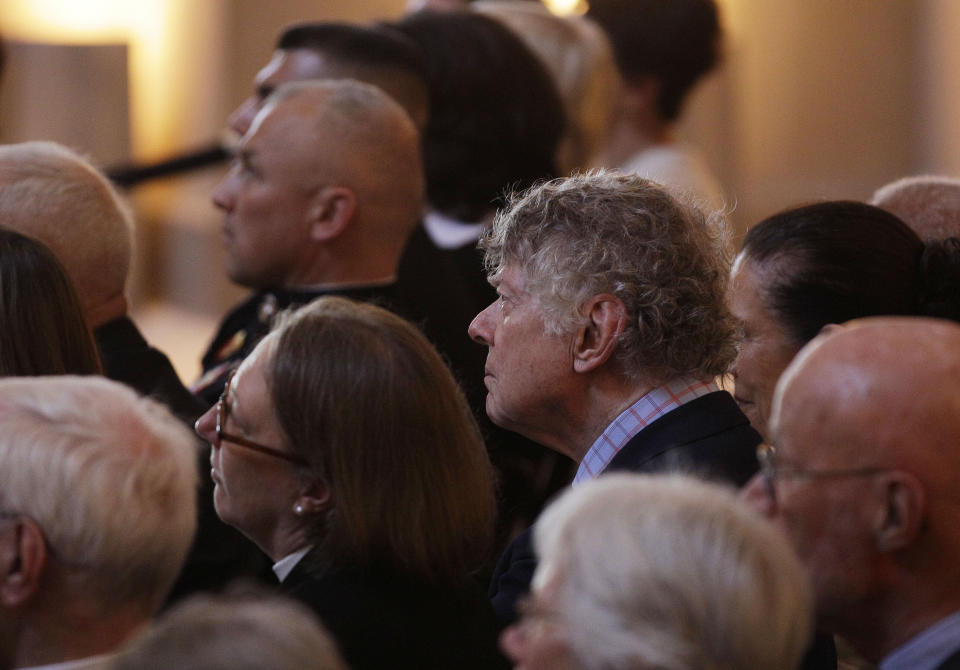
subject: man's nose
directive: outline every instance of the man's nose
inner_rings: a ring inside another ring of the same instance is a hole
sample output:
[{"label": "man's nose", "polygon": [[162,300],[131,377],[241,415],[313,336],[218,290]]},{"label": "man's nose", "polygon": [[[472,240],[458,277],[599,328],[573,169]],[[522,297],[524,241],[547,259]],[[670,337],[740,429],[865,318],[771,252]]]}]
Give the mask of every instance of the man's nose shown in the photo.
[{"label": "man's nose", "polygon": [[229,211],[233,209],[234,198],[231,184],[232,174],[228,174],[220,183],[216,188],[212,196],[212,202],[217,208],[223,211]]},{"label": "man's nose", "polygon": [[196,434],[206,441],[215,446],[217,445],[216,432],[216,422],[217,406],[214,405],[196,420],[194,427]]},{"label": "man's nose", "polygon": [[255,96],[251,96],[233,111],[228,118],[228,126],[241,137],[247,133],[259,108],[259,99]]},{"label": "man's nose", "polygon": [[495,301],[479,313],[470,324],[468,328],[468,333],[475,342],[488,346],[492,345],[493,335],[493,329],[491,326],[491,318],[490,313],[497,301]]},{"label": "man's nose", "polygon": [[499,638],[499,645],[501,649],[510,661],[516,665],[521,665],[522,661],[525,644],[525,634],[522,628],[522,622],[518,622],[504,629]]}]

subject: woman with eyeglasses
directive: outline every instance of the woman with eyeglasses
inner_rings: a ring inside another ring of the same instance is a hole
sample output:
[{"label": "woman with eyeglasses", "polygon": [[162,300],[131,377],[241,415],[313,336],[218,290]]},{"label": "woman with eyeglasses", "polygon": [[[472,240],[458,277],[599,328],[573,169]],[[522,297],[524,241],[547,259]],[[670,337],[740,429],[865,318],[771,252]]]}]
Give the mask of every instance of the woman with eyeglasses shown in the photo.
[{"label": "woman with eyeglasses", "polygon": [[832,201],[791,209],[766,219],[749,230],[733,267],[728,290],[728,304],[743,328],[740,350],[731,372],[735,382],[734,396],[754,427],[769,441],[767,421],[776,381],[797,352],[827,324],[838,324],[856,318],[879,315],[918,315],[960,319],[960,239],[923,242],[904,222],[886,211],[860,202]]},{"label": "woman with eyeglasses", "polygon": [[211,460],[215,507],[220,517],[243,532],[271,558],[283,592],[311,606],[336,639],[350,667],[493,668],[505,663],[496,651],[496,627],[487,601],[473,581],[473,572],[484,564],[493,532],[494,496],[492,471],[481,437],[465,400],[441,358],[415,327],[383,309],[327,296],[282,317],[230,379],[218,404],[197,421],[197,432],[213,445]]}]

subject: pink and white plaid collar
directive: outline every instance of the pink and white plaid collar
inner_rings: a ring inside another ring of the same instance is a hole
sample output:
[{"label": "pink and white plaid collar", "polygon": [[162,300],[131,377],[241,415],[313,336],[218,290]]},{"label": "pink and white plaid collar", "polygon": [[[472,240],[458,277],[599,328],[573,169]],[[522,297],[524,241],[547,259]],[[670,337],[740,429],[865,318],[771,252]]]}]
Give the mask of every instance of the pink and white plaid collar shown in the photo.
[{"label": "pink and white plaid collar", "polygon": [[645,427],[664,415],[690,401],[719,389],[714,380],[705,381],[690,377],[678,377],[659,387],[653,389],[639,399],[617,417],[591,446],[581,463],[573,481],[573,485],[594,479],[602,472],[625,445]]}]

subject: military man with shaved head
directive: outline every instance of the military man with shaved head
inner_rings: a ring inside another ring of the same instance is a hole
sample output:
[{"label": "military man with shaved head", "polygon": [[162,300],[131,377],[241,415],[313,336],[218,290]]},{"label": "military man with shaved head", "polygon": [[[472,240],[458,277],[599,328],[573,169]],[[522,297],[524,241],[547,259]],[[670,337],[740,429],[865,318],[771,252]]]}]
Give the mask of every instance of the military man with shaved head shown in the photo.
[{"label": "military man with shaved head", "polygon": [[213,202],[223,213],[222,239],[226,255],[226,272],[232,281],[255,290],[251,297],[228,314],[203,359],[204,375],[193,389],[211,405],[217,400],[228,375],[268,330],[276,311],[331,293],[358,300],[379,302],[404,313],[394,287],[399,259],[407,238],[419,221],[423,186],[418,133],[406,111],[376,87],[350,80],[287,83],[269,95],[239,145],[232,168],[214,193]]}]

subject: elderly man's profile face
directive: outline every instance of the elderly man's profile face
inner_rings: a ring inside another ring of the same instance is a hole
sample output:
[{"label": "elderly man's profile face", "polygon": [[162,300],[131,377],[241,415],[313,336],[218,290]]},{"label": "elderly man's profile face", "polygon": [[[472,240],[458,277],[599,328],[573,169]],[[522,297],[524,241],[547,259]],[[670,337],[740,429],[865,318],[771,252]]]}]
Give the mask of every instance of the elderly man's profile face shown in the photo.
[{"label": "elderly man's profile face", "polygon": [[488,347],[484,381],[487,389],[486,412],[498,425],[531,437],[548,427],[557,412],[563,410],[564,378],[572,369],[571,336],[547,334],[544,327],[543,307],[537,297],[528,292],[525,273],[516,266],[509,265],[504,269],[497,291],[500,297],[475,317],[468,331],[474,340]]},{"label": "elderly man's profile face", "polygon": [[232,112],[228,119],[228,126],[240,136],[246,135],[255,117],[262,107],[266,98],[281,84],[293,81],[300,81],[326,78],[328,76],[326,60],[320,52],[310,49],[294,49],[290,50],[277,50],[268,64],[261,69],[255,77],[253,94]]},{"label": "elderly man's profile face", "polygon": [[254,288],[275,288],[296,285],[296,277],[304,262],[309,245],[311,207],[317,191],[317,158],[323,155],[323,140],[314,131],[306,110],[289,101],[284,101],[261,115],[242,140],[230,171],[215,191],[213,203],[224,212],[222,239],[226,254],[226,271],[231,280],[238,284]]},{"label": "elderly man's profile face", "polygon": [[[785,532],[812,579],[818,618],[821,624],[843,618],[846,608],[855,607],[869,580],[872,508],[866,502],[872,479],[869,475],[833,476],[838,473],[856,473],[868,463],[851,460],[849,451],[838,447],[847,436],[838,425],[836,413],[824,413],[822,403],[811,397],[811,377],[801,375],[783,380],[771,416],[771,432],[776,444],[776,458],[772,486],[772,500],[759,473],[750,481],[744,491],[745,499],[759,509]],[[815,383],[827,383],[821,379]]]}]

